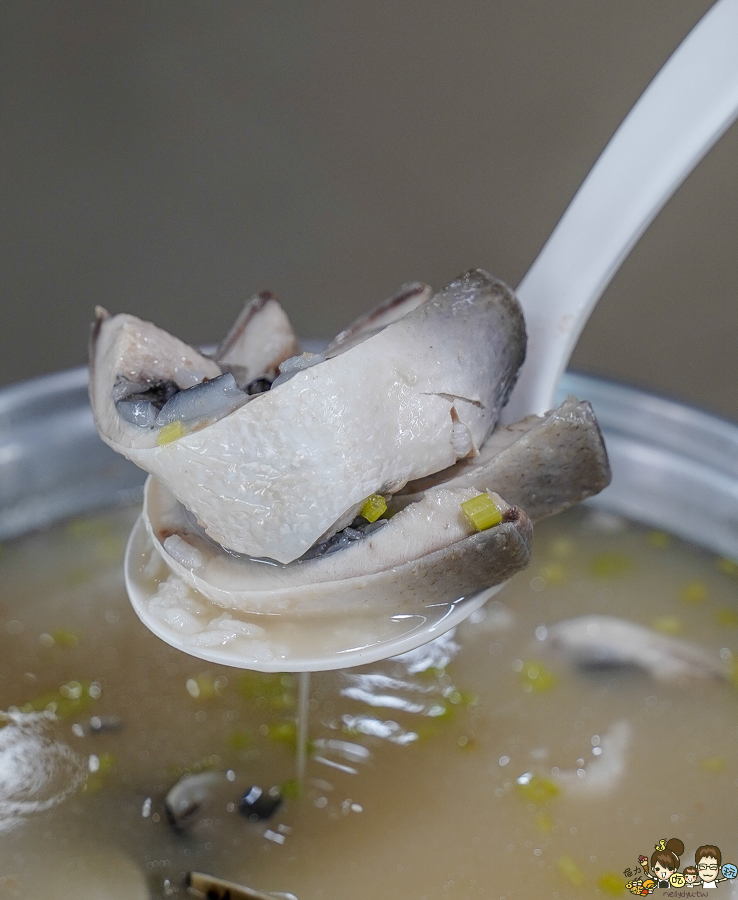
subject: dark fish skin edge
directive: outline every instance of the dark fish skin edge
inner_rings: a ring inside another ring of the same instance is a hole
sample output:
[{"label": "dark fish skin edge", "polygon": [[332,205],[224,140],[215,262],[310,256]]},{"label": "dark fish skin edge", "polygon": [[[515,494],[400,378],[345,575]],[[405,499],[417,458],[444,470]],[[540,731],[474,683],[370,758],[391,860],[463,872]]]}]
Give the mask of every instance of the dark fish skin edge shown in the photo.
[{"label": "dark fish skin edge", "polygon": [[[473,269],[462,274],[444,289],[398,322],[396,326],[409,328],[428,335],[429,340],[441,342],[446,353],[451,346],[459,352],[481,353],[479,321],[480,313],[495,321],[494,327],[485,338],[485,355],[480,359],[479,383],[494,385],[484,400],[490,415],[490,432],[497,421],[499,411],[506,403],[513,389],[526,354],[527,337],[522,309],[516,297],[508,285],[481,269]],[[476,298],[473,306],[468,302],[470,295]],[[443,306],[442,311],[437,308],[441,302]]]},{"label": "dark fish skin edge", "polygon": [[247,304],[217,348],[213,358],[217,361],[227,353],[239,338],[255,315],[263,309],[269,301],[277,299],[275,294],[268,290],[262,290]]},{"label": "dark fish skin edge", "polygon": [[442,599],[453,600],[468,596],[506,581],[529,564],[533,531],[532,522],[523,510],[512,507],[503,521],[493,528],[478,532],[451,546],[430,553],[422,557],[393,568],[397,576],[397,609],[401,610],[404,604],[419,606],[418,600],[424,596],[439,577],[453,584],[453,591]]},{"label": "dark fish skin edge", "polygon": [[490,275],[483,269],[474,269],[463,274],[457,281],[479,282],[480,287],[487,284],[495,296],[499,298],[504,314],[512,323],[511,335],[509,340],[510,366],[511,377],[506,383],[506,388],[500,399],[500,408],[506,404],[519,376],[520,369],[526,357],[527,343],[527,334],[523,314],[518,300],[510,287],[504,282]]},{"label": "dark fish skin edge", "polygon": [[418,281],[403,286],[397,293],[387,298],[369,312],[357,319],[335,337],[328,346],[325,352],[327,359],[332,355],[332,351],[343,349],[343,345],[353,342],[359,335],[364,333],[368,336],[375,332],[375,323],[389,312],[396,312],[398,319],[402,314],[402,308],[425,290],[426,286]]}]

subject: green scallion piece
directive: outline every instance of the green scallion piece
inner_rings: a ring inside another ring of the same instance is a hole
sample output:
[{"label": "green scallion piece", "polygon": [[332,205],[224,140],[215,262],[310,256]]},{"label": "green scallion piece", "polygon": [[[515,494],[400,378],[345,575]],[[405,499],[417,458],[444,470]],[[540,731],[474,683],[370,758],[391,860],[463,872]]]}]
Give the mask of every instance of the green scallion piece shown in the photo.
[{"label": "green scallion piece", "polygon": [[386,501],[382,495],[372,494],[367,498],[362,507],[359,514],[369,522],[372,523],[381,517],[387,509]]},{"label": "green scallion piece", "polygon": [[502,513],[489,495],[485,492],[461,503],[461,508],[464,514],[471,524],[479,531],[486,530],[498,524],[502,519]]}]

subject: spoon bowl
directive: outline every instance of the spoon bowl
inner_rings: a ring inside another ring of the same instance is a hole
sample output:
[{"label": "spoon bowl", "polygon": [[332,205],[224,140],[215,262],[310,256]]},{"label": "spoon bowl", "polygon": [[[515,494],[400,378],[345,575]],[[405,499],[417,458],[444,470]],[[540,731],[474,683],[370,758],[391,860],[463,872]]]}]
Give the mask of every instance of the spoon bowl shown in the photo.
[{"label": "spoon bowl", "polygon": [[[226,610],[188,587],[168,570],[153,546],[142,517],[138,518],[130,537],[125,554],[125,578],[127,591],[134,610],[147,627],[163,640],[189,654],[215,663],[267,672],[321,671],[367,664],[410,651],[441,635],[464,620],[488,601],[503,585],[497,585],[470,596],[424,606],[422,610],[400,613],[390,611],[385,605],[350,614],[328,613],[315,616],[251,615],[235,610]],[[161,584],[169,580],[178,612],[172,611],[158,593]],[[180,614],[184,606],[187,616]]]}]

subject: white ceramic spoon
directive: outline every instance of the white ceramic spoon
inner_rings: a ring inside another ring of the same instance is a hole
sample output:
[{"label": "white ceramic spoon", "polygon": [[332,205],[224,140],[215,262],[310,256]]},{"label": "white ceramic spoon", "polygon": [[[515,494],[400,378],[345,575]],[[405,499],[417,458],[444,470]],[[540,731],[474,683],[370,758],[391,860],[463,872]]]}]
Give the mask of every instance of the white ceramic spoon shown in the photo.
[{"label": "white ceramic spoon", "polygon": [[[738,115],[738,0],[718,0],[667,62],[614,135],[516,292],[524,308],[529,339],[527,360],[504,416],[507,423],[552,407],[555,391],[581,330],[604,289],[644,230],[685,178]],[[140,519],[129,540],[125,564],[126,583],[131,602],[143,622],[163,640],[190,654],[221,664],[264,671],[315,671],[368,663],[420,647],[460,622],[485,603],[501,586],[450,603],[425,608],[422,614],[388,616],[386,612],[344,615],[334,620],[247,615],[224,610],[182,585],[171,587],[180,593],[168,611],[166,603],[154,602],[158,584],[168,574]]]},{"label": "white ceramic spoon", "polygon": [[502,420],[507,424],[531,413],[540,413],[552,407],[556,388],[591,312],[629,252],[678,187],[738,116],[738,1],[718,0],[670,57],[616,131],[516,291],[524,310],[528,335],[527,358]]}]

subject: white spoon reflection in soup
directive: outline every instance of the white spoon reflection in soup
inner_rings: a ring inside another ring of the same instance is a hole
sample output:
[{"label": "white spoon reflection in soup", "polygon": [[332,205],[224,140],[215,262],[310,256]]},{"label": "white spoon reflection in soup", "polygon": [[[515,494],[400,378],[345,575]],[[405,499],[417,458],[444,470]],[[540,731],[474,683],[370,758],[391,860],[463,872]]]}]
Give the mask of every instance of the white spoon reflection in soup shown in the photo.
[{"label": "white spoon reflection in soup", "polygon": [[[738,781],[733,653],[738,653],[738,582],[730,564],[682,542],[589,510],[575,510],[537,525],[532,564],[458,631],[398,660],[312,676],[307,774],[302,793],[295,787],[296,676],[244,672],[199,661],[160,642],[141,625],[128,604],[122,581],[120,556],[135,512],[128,510],[73,521],[8,545],[0,560],[0,709],[49,710],[46,736],[84,772],[84,783],[47,809],[20,809],[38,784],[14,785],[0,778],[0,895],[133,898],[182,893],[186,871],[201,871],[264,892],[308,898],[428,897],[586,897],[628,880],[623,874],[662,837],[681,836],[688,854],[707,839],[728,845]],[[618,626],[599,635],[609,655],[582,656],[574,625],[584,617]],[[208,789],[180,823],[169,824],[166,797],[195,796],[194,786]],[[5,773],[15,722],[3,719],[0,771]],[[641,651],[630,642],[623,657],[618,628],[645,635]],[[652,643],[673,667],[653,665]],[[685,642],[698,666],[682,669]]]}]

